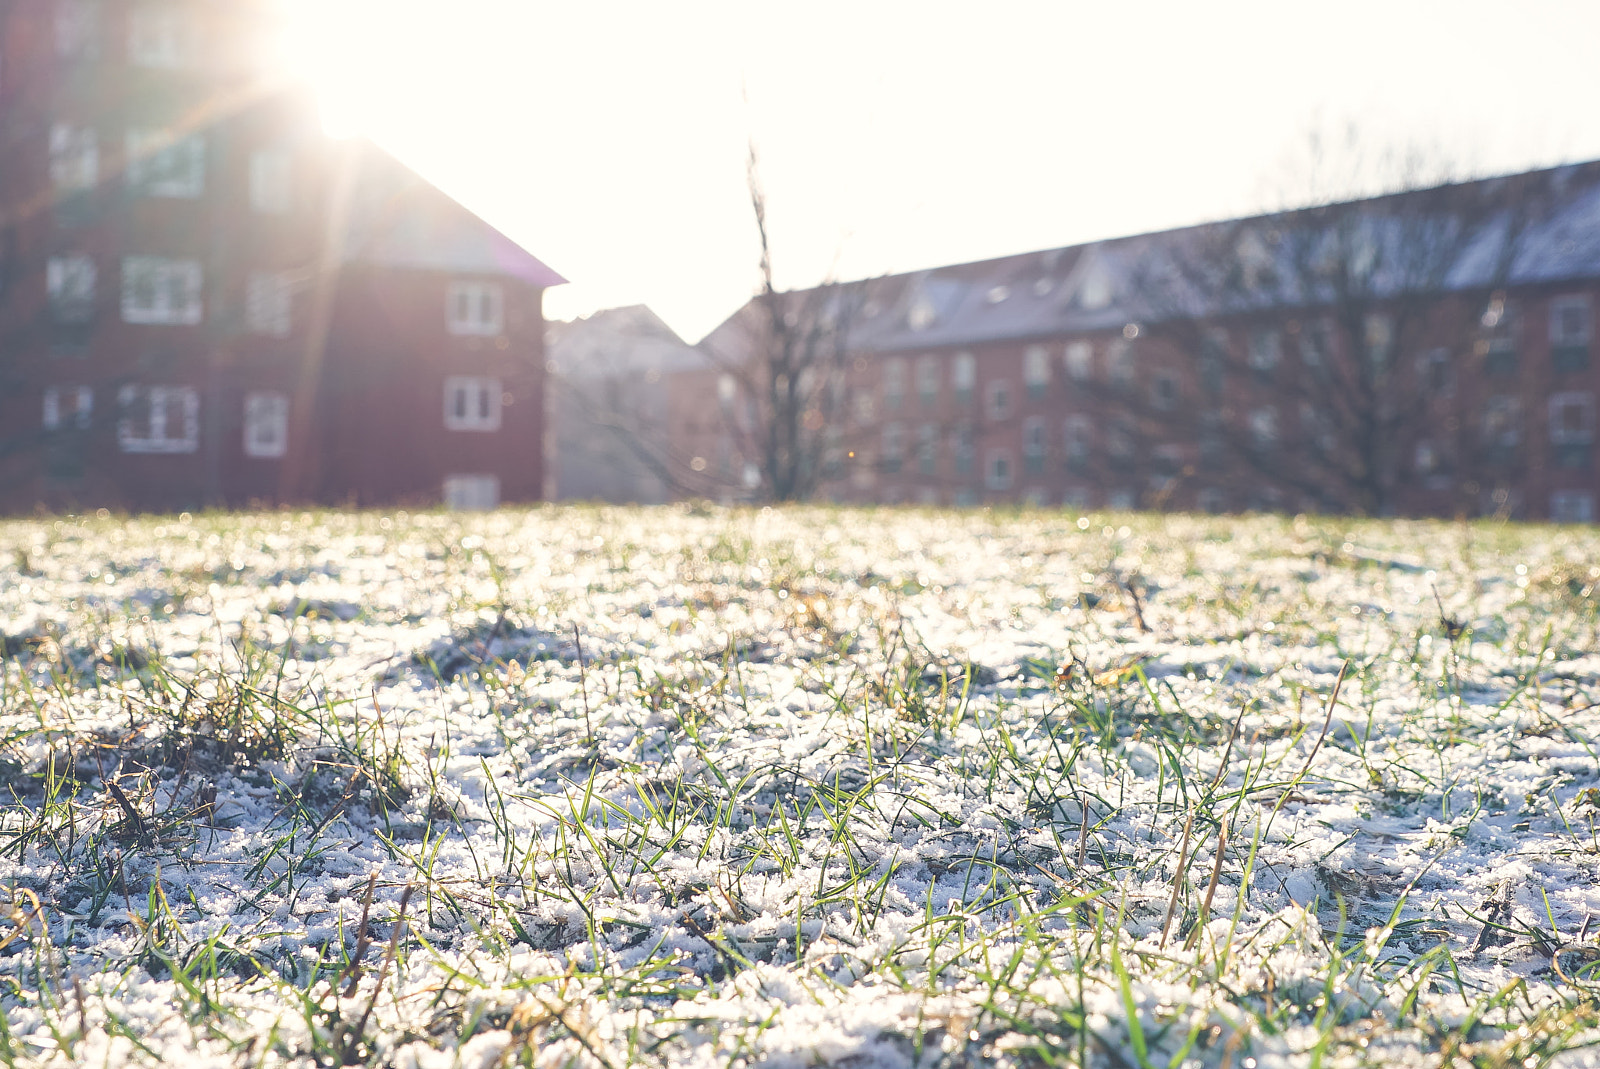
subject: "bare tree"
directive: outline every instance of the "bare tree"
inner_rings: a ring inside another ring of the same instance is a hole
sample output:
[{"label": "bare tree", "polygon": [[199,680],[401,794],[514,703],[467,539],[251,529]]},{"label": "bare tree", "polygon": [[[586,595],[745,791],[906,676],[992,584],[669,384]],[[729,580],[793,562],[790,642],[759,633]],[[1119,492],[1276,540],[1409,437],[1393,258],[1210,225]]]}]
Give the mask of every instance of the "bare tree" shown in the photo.
[{"label": "bare tree", "polygon": [[1322,201],[1305,207],[1158,236],[1147,242],[1130,275],[1136,321],[1125,332],[1149,359],[1149,375],[1111,377],[1106,400],[1140,428],[1143,441],[1196,442],[1198,455],[1182,471],[1262,508],[1288,491],[1317,508],[1379,515],[1393,512],[1401,495],[1416,487],[1454,493],[1456,511],[1475,507],[1463,498],[1512,479],[1517,457],[1484,447],[1483,421],[1471,417],[1463,384],[1496,373],[1492,357],[1511,324],[1506,288],[1527,227],[1545,208],[1547,177],[1539,173],[1485,181],[1434,183],[1434,175],[1408,161],[1392,193],[1356,202]]},{"label": "bare tree", "polygon": [[759,177],[756,152],[752,146],[748,160],[747,183],[759,241],[760,289],[752,301],[702,344],[709,357],[737,389],[721,398],[721,416],[725,431],[735,439],[740,453],[758,468],[760,496],[775,501],[807,500],[836,475],[847,445],[840,437],[846,408],[850,333],[873,289],[873,279],[846,283],[829,280],[810,289],[783,291],[775,283],[766,194]]}]

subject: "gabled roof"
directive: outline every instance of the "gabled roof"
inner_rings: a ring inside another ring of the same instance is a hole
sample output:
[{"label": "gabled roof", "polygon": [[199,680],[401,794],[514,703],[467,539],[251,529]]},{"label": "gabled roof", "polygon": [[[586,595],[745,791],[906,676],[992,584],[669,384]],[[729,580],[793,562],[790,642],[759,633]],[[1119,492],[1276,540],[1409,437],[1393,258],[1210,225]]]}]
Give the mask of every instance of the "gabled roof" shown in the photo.
[{"label": "gabled roof", "polygon": [[[1220,240],[1237,241],[1249,232],[1293,231],[1301,254],[1328,235],[1324,220],[1364,227],[1375,247],[1400,251],[1430,230],[1453,254],[1436,283],[1441,290],[1465,290],[1492,284],[1524,285],[1600,279],[1600,161],[1320,207],[1208,224],[831,285],[862,288],[861,312],[850,325],[849,347],[857,351],[900,351],[1106,330],[1166,315],[1205,316],[1249,311],[1249,301],[1233,301],[1225,308],[1200,288],[1167,281],[1160,301],[1151,301],[1152,278],[1178,278]],[[749,304],[700,342],[716,350],[737,345],[748,328]],[[1236,263],[1252,255],[1284,274],[1285,259],[1297,251],[1292,241],[1235,256]],[[1286,301],[1314,304],[1329,296],[1315,292],[1290,294],[1280,287],[1271,300],[1280,309]],[[1370,284],[1373,294],[1397,293],[1411,282],[1377,273]],[[1378,262],[1398,263],[1398,253]]]},{"label": "gabled roof", "polygon": [[471,275],[498,275],[543,288],[562,284],[567,281],[526,250],[373,144],[363,143],[355,148],[357,172],[345,237],[344,262]]}]

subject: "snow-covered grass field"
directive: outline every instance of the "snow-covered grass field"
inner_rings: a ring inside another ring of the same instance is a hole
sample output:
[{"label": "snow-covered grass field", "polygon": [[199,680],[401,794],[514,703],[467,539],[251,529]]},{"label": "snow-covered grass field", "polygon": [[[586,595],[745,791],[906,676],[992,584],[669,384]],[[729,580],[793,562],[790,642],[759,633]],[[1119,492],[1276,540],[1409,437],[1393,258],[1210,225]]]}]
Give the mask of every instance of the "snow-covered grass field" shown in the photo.
[{"label": "snow-covered grass field", "polygon": [[215,1065],[1092,1065],[1155,1067],[1392,1064],[1541,1066],[1599,1061],[1600,872],[1600,536],[1583,529],[1330,520],[827,510],[547,509],[478,515],[287,513],[0,522],[0,764],[9,793],[0,810],[0,1061],[24,1063]]}]

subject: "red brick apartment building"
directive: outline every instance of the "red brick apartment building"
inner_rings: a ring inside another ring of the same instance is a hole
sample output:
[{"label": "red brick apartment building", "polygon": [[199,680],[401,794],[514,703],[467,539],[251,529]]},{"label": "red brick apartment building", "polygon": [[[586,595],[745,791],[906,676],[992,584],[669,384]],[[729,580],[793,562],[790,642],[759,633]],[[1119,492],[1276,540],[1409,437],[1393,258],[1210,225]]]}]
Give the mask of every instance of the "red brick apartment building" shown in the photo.
[{"label": "red brick apartment building", "polygon": [[[838,356],[815,362],[801,423],[816,433],[815,496],[846,502],[1033,503],[1074,507],[1319,511],[1412,515],[1508,515],[1593,523],[1600,486],[1593,451],[1600,366],[1594,356],[1594,307],[1600,296],[1600,162],[835,285],[854,296],[848,318],[811,290],[782,294],[787,337],[805,332],[809,308],[825,308],[818,333],[832,332]],[[758,297],[700,343],[723,371],[696,371],[671,384],[676,455],[713,497],[761,498],[763,424],[771,415],[760,367],[773,335]]]},{"label": "red brick apartment building", "polygon": [[273,15],[263,0],[11,0],[0,8],[0,511],[97,508],[168,509],[278,502],[449,504],[466,508],[539,498],[542,489],[544,421],[543,289],[563,281],[545,265],[370,144],[327,138],[311,100],[264,69],[255,54]]}]

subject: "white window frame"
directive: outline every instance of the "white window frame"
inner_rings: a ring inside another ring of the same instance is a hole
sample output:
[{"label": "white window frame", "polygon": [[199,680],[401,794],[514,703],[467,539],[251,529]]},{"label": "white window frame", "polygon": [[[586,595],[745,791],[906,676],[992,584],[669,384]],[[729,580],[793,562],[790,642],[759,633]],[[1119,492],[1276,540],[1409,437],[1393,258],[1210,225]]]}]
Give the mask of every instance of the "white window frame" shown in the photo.
[{"label": "white window frame", "polygon": [[1023,355],[1023,373],[1025,388],[1028,395],[1037,399],[1045,394],[1048,390],[1051,378],[1050,357],[1049,351],[1045,346],[1035,345],[1026,348]]},{"label": "white window frame", "polygon": [[[186,386],[148,386],[126,385],[119,390],[118,399],[119,414],[117,434],[119,446],[124,453],[147,454],[185,454],[197,452],[199,442],[199,396],[197,388]],[[143,419],[138,425],[127,410],[142,400],[146,407]]]},{"label": "white window frame", "polygon": [[64,122],[52,123],[49,136],[50,174],[53,188],[63,191],[82,191],[94,188],[99,180],[99,157],[97,132],[91,127],[80,127]]},{"label": "white window frame", "polygon": [[291,333],[293,322],[293,309],[294,277],[288,272],[252,271],[247,275],[246,284],[245,317],[247,330],[255,334],[280,338],[286,337]]},{"label": "white window frame", "polygon": [[58,430],[68,421],[64,419],[63,401],[70,399],[74,403],[70,412],[70,424],[77,429],[86,429],[91,423],[93,407],[93,389],[89,386],[63,387],[48,387],[43,391],[41,420],[44,430]]},{"label": "white window frame", "polygon": [[1041,417],[1029,417],[1023,421],[1021,430],[1022,452],[1025,460],[1036,459],[1042,464],[1048,455],[1048,433],[1045,420]]},{"label": "white window frame", "polygon": [[139,255],[123,256],[121,307],[123,321],[135,324],[196,325],[203,319],[203,273],[199,260]]},{"label": "white window frame", "polygon": [[494,432],[500,430],[502,422],[503,393],[500,379],[488,376],[447,376],[444,381],[444,424],[447,430],[469,432]]},{"label": "white window frame", "polygon": [[[1588,295],[1579,294],[1551,298],[1549,305],[1549,339],[1551,347],[1588,346],[1593,334],[1592,309]],[[1567,334],[1561,326],[1564,312],[1575,309],[1580,312],[1578,333]]]},{"label": "white window frame", "polygon": [[137,66],[160,69],[177,69],[189,65],[196,51],[195,28],[188,10],[171,3],[146,2],[134,5],[128,12],[128,28],[127,51],[129,61]]},{"label": "white window frame", "polygon": [[490,474],[453,474],[445,477],[442,487],[443,504],[451,511],[491,511],[498,507],[500,488],[498,476]]},{"label": "white window frame", "polygon": [[292,160],[288,150],[280,148],[263,148],[254,151],[250,154],[248,184],[251,209],[258,214],[283,215],[290,211],[292,199]]},{"label": "white window frame", "polygon": [[[1583,445],[1592,443],[1594,438],[1595,416],[1595,401],[1593,393],[1586,391],[1567,391],[1551,395],[1548,404],[1548,422],[1550,442],[1554,445]],[[1574,429],[1563,426],[1559,415],[1566,408],[1577,408],[1581,411],[1580,427]]]},{"label": "white window frame", "polygon": [[976,359],[973,353],[963,351],[955,354],[952,361],[951,372],[951,385],[952,391],[958,401],[969,404],[975,391],[976,381]]},{"label": "white window frame", "polygon": [[504,288],[500,283],[482,280],[455,280],[447,287],[447,328],[450,334],[460,336],[497,336],[504,332],[505,313],[504,306]]},{"label": "white window frame", "polygon": [[93,318],[97,277],[97,269],[94,260],[88,254],[75,254],[52,255],[47,262],[47,296],[52,317],[59,323],[84,323]]},{"label": "white window frame", "polygon": [[203,136],[197,133],[176,138],[170,131],[146,128],[130,128],[125,133],[126,179],[129,186],[143,196],[182,199],[194,199],[203,195],[205,188],[206,148]]},{"label": "white window frame", "polygon": [[252,391],[245,394],[243,401],[243,451],[246,457],[262,459],[274,459],[286,456],[288,443],[290,399],[287,394],[277,391]]},{"label": "white window frame", "polygon": [[1065,357],[1067,372],[1070,378],[1079,382],[1091,380],[1093,374],[1093,346],[1089,341],[1079,340],[1068,344]]}]

